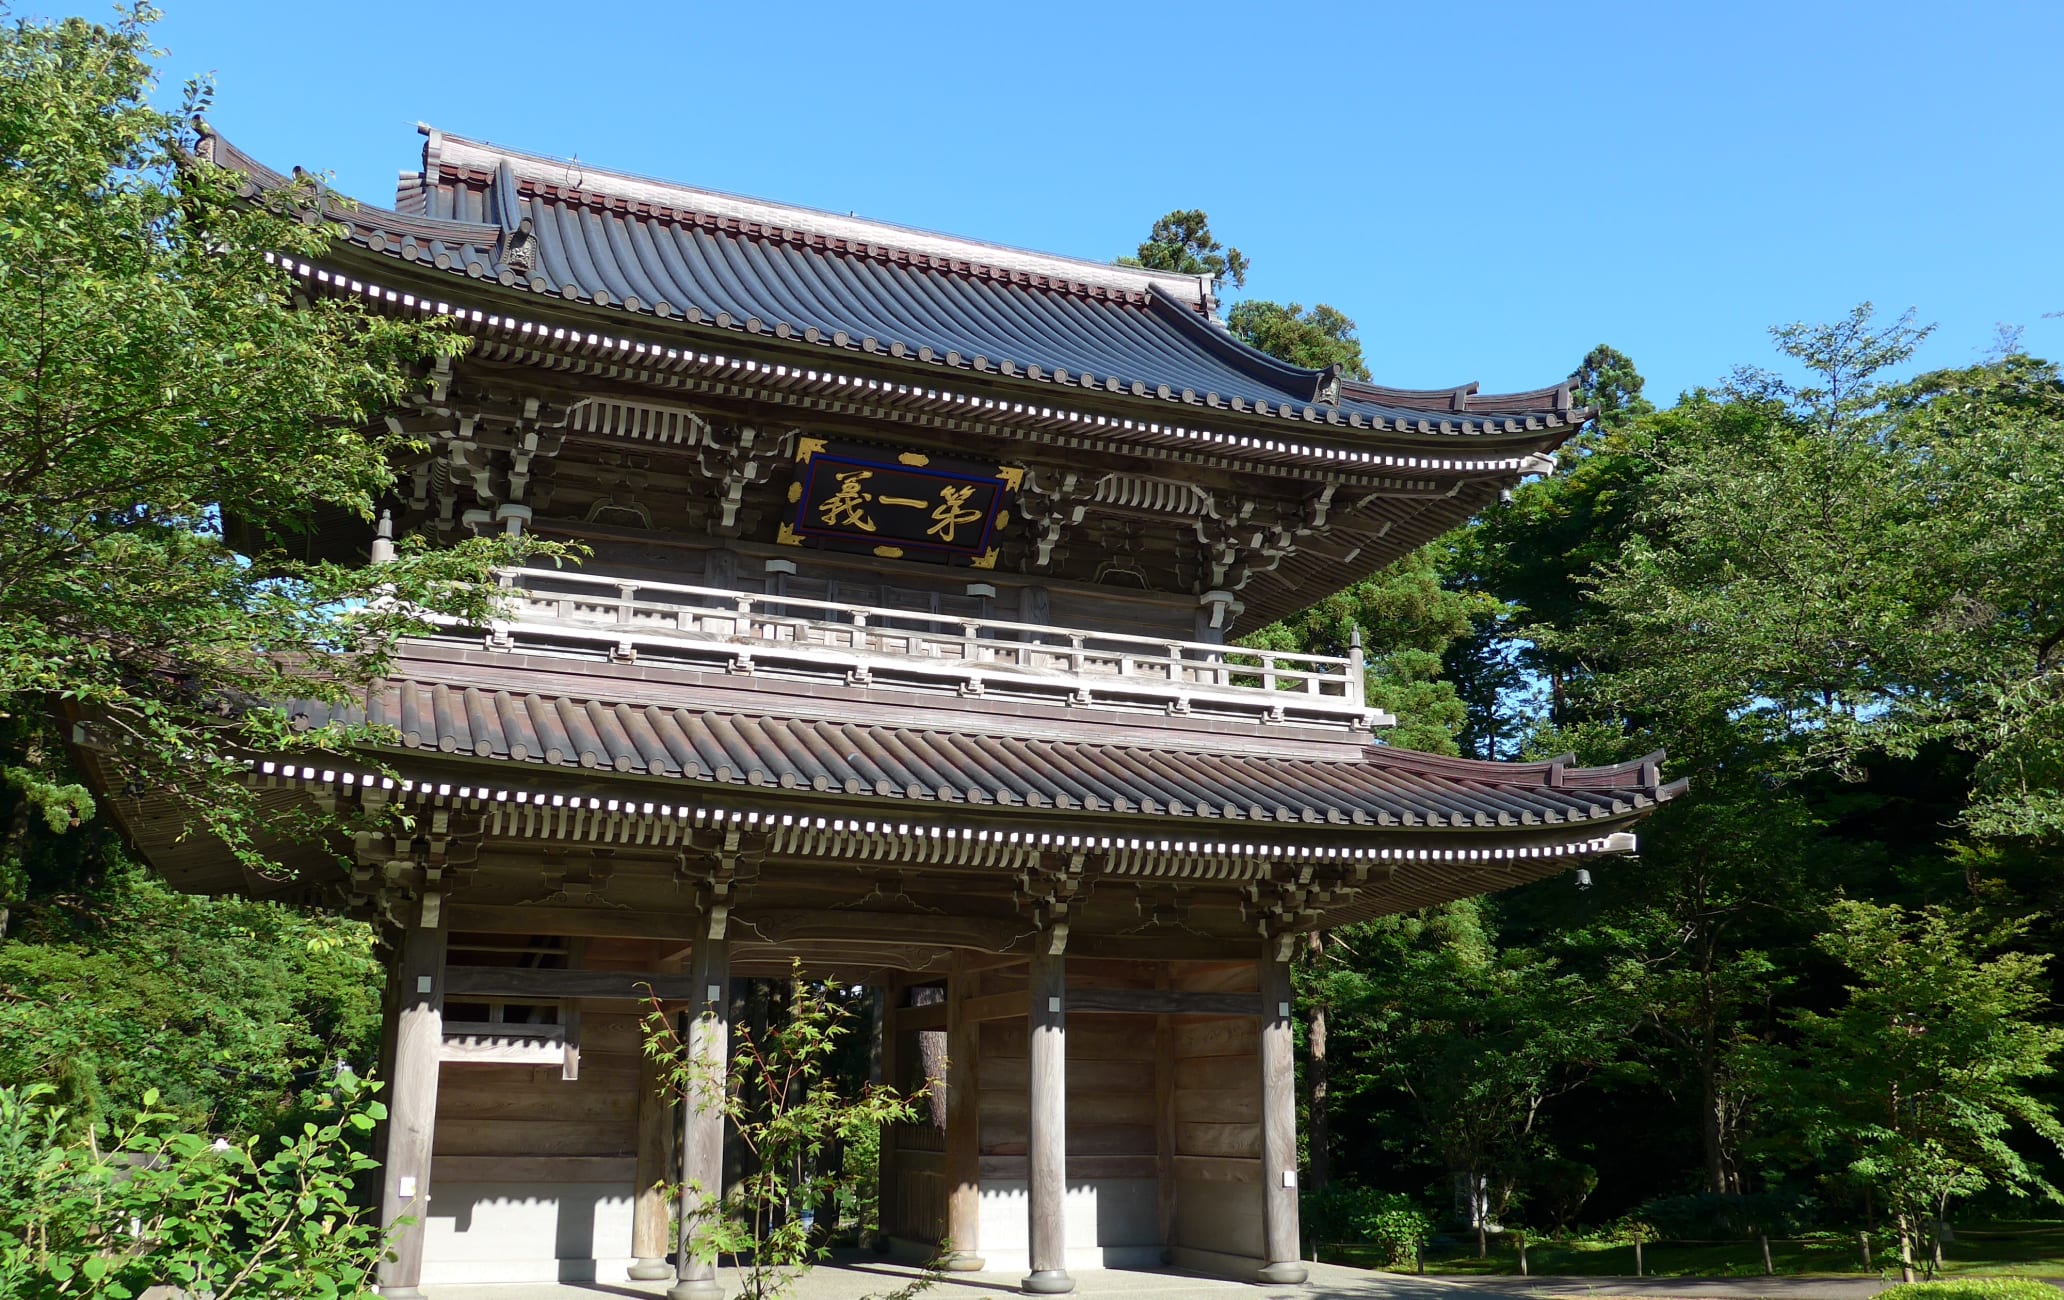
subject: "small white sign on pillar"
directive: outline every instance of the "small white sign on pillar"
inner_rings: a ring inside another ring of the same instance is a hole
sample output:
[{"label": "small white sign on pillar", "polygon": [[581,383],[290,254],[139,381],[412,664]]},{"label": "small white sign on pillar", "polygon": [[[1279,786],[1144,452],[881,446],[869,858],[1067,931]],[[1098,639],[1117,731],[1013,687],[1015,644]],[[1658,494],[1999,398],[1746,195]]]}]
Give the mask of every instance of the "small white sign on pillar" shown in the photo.
[{"label": "small white sign on pillar", "polygon": [[706,988],[706,1000],[712,1003],[720,1002],[722,991],[718,984],[709,984]]},{"label": "small white sign on pillar", "polygon": [[1295,1189],[1297,1185],[1297,1175],[1295,1169],[1287,1169],[1282,1172],[1282,1187]]},{"label": "small white sign on pillar", "polygon": [[417,1194],[418,1182],[417,1178],[413,1176],[402,1176],[397,1182],[397,1195],[404,1200],[412,1198]]},{"label": "small white sign on pillar", "polygon": [[429,975],[419,975],[416,980],[416,991],[420,994],[427,994],[432,991],[434,982],[433,977]]}]

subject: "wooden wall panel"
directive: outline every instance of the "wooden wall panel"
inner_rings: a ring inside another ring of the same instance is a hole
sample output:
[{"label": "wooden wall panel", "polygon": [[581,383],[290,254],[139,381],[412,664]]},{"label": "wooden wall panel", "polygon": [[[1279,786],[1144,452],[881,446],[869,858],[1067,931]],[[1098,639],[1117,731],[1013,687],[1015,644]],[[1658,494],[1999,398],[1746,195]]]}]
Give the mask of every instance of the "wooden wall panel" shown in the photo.
[{"label": "wooden wall panel", "polygon": [[[1173,1060],[1174,1153],[1170,1168],[1176,1183],[1171,1247],[1225,1256],[1259,1257],[1262,1178],[1260,1112],[1259,1020],[1254,1017],[1174,1020],[1169,1035]],[[1188,990],[1223,993],[1257,991],[1254,963],[1237,964],[1181,963],[1171,973],[1171,980]]]},{"label": "wooden wall panel", "polygon": [[441,1067],[434,1149],[436,1157],[577,1158],[632,1157],[636,1150],[638,1017],[621,1009],[599,1010],[604,1004],[590,1004],[580,1016],[581,1066],[577,1080],[563,1080],[557,1067],[523,1067],[447,1063]]},{"label": "wooden wall panel", "polygon": [[[1068,1173],[1073,1178],[1128,1176],[1151,1176],[1155,1153],[1154,1038],[1151,1018],[1128,1014],[1077,1012],[1068,1017],[1066,1051]],[[980,1032],[980,1146],[986,1177],[1003,1168],[1016,1168],[1027,1150],[1027,1034],[1025,1018],[983,1022]],[[1148,963],[1082,960],[1068,963],[1069,988],[1154,988],[1156,970]],[[1024,967],[1005,967],[981,974],[982,994],[1016,992],[1025,989]]]}]

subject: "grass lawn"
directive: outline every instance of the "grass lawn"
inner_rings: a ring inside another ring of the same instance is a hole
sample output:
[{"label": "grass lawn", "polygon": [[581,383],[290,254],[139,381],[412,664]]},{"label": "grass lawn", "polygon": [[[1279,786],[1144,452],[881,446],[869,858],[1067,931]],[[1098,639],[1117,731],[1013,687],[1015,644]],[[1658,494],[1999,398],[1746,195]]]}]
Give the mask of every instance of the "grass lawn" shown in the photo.
[{"label": "grass lawn", "polygon": [[[2008,1224],[1977,1224],[1959,1229],[1956,1241],[1946,1244],[1943,1275],[1971,1274],[2064,1277],[2064,1223],[2044,1221]],[[1734,1243],[1682,1243],[1647,1241],[1643,1248],[1644,1272],[1651,1276],[1760,1276],[1765,1270],[1757,1241]],[[1632,1242],[1582,1239],[1558,1243],[1544,1238],[1528,1240],[1529,1273],[1539,1276],[1632,1276],[1635,1271]],[[1771,1258],[1777,1275],[1865,1277],[1857,1239],[1852,1235],[1804,1240],[1771,1240]],[[1488,1259],[1476,1259],[1473,1239],[1438,1239],[1429,1245],[1425,1263],[1426,1273],[1457,1275],[1517,1275],[1521,1270],[1510,1235],[1493,1239]],[[1372,1247],[1327,1244],[1318,1251],[1321,1260],[1369,1268],[1387,1267],[1379,1253]],[[1898,1264],[1889,1254],[1889,1234],[1879,1234],[1870,1243],[1877,1257],[1871,1274],[1896,1277]]]}]

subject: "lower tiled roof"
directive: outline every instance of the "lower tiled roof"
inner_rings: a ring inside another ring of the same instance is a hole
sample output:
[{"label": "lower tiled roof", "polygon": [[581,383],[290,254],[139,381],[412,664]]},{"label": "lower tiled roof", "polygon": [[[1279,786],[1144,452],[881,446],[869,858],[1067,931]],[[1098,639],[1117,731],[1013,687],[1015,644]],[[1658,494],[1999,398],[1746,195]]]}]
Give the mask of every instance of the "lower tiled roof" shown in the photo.
[{"label": "lower tiled roof", "polygon": [[320,705],[294,705],[311,726],[363,720],[395,729],[406,750],[733,785],[801,790],[863,798],[1318,825],[1479,828],[1588,824],[1632,820],[1682,788],[1659,785],[1656,756],[1614,768],[1576,769],[1564,763],[1500,764],[1423,755],[1370,744],[1336,746],[1339,759],[1243,752],[1224,747],[994,734],[727,709],[698,709],[403,680],[390,683],[370,696],[368,709],[338,715]]}]

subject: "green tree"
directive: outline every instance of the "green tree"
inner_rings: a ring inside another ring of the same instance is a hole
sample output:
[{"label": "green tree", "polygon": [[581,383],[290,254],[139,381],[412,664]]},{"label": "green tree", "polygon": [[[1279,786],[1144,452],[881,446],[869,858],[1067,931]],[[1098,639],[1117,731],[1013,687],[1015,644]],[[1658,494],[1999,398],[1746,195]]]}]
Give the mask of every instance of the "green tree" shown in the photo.
[{"label": "green tree", "polygon": [[158,1111],[155,1091],[142,1094],[142,1109],[125,1123],[78,1134],[43,1086],[0,1087],[0,1295],[26,1300],[134,1300],[149,1293],[211,1296],[212,1300],[372,1300],[374,1271],[384,1251],[384,1236],[353,1200],[352,1182],[376,1164],[356,1147],[385,1112],[366,1087],[347,1075],[336,1080],[336,1097],[298,1131],[274,1143],[231,1143],[178,1129],[174,1115]]},{"label": "green tree", "polygon": [[[394,485],[392,458],[409,449],[376,419],[409,396],[420,364],[463,348],[455,332],[319,295],[298,301],[285,262],[319,257],[338,231],[321,216],[313,180],[258,202],[240,196],[237,176],[195,156],[192,120],[209,102],[205,85],[189,85],[181,113],[154,109],[153,11],[140,5],[112,24],[15,22],[0,35],[0,320],[0,633],[0,713],[12,721],[0,759],[10,816],[0,829],[0,897],[20,891],[25,837],[33,823],[61,831],[95,814],[65,754],[75,719],[127,779],[185,808],[194,822],[255,864],[254,796],[243,780],[243,752],[292,752],[350,743],[348,731],[297,731],[275,701],[345,697],[384,670],[398,636],[423,628],[422,610],[476,620],[488,611],[499,544],[405,550],[396,562],[360,566],[294,561],[282,542],[326,512],[370,520]],[[249,541],[240,551],[224,537],[225,512]]]},{"label": "green tree", "polygon": [[1353,321],[1333,307],[1321,304],[1309,309],[1295,303],[1284,305],[1265,300],[1247,299],[1232,305],[1226,316],[1227,329],[1236,337],[1261,351],[1306,369],[1323,370],[1336,365],[1347,378],[1367,382],[1371,377]]},{"label": "green tree", "polygon": [[0,945],[0,1080],[10,1084],[45,1083],[76,1124],[91,1125],[151,1087],[161,1095],[153,1107],[187,1127],[241,1139],[297,1129],[310,1102],[327,1090],[340,1062],[369,1071],[377,1053],[382,975],[368,926],[270,903],[184,896],[120,861],[92,885],[42,894],[17,911],[13,935]]},{"label": "green tree", "polygon": [[1148,238],[1139,245],[1135,256],[1118,258],[1119,264],[1190,275],[1209,276],[1235,287],[1243,287],[1250,264],[1240,250],[1222,244],[1210,231],[1207,214],[1201,210],[1173,210],[1155,222]]},{"label": "green tree", "polygon": [[1923,1223],[1945,1219],[1952,1201],[1995,1187],[2063,1202],[2064,1198],[2010,1138],[2027,1132],[2064,1154],[2064,1123],[2031,1086],[2054,1075],[2064,1030],[2037,1019],[2050,1009],[2042,956],[2010,949],[2025,929],[1935,907],[1916,912],[1847,899],[1832,906],[1818,946],[1842,965],[1849,980],[1846,1001],[1829,1012],[1799,1011],[1791,1019],[1798,1047],[1780,1055],[1767,1086],[1791,1114],[1789,1128],[1812,1154],[1840,1163],[1851,1180],[1870,1189],[1896,1215],[1904,1261]]},{"label": "green tree", "polygon": [[1323,995],[1336,1010],[1335,1033],[1358,1064],[1353,1071],[1335,1071],[1341,1097],[1367,1102],[1394,1088],[1411,1108],[1398,1139],[1481,1197],[1470,1224],[1481,1232],[1523,1193],[1527,1171],[1546,1153],[1543,1107],[1612,1062],[1627,1016],[1617,988],[1582,979],[1545,952],[1498,943],[1490,903],[1478,898],[1355,926],[1340,936],[1355,957],[1322,975]]},{"label": "green tree", "polygon": [[1591,618],[1589,578],[1598,567],[1615,560],[1632,534],[1636,510],[1644,498],[1648,462],[1640,453],[1651,438],[1656,411],[1643,395],[1644,382],[1629,358],[1607,345],[1592,348],[1571,376],[1578,399],[1598,412],[1557,454],[1557,472],[1526,482],[1438,544],[1445,581],[1458,589],[1486,593],[1497,600],[1479,613],[1471,636],[1456,643],[1447,656],[1447,672],[1469,710],[1464,749],[1484,758],[1509,757],[1526,743],[1534,683],[1546,693],[1541,710],[1550,726],[1570,725],[1569,685],[1596,663],[1533,631],[1542,627],[1565,635]]},{"label": "green tree", "polygon": [[[792,966],[788,1001],[762,1033],[745,1024],[732,1027],[732,1059],[719,1079],[656,1003],[643,1020],[644,1052],[660,1065],[662,1090],[682,1106],[718,1108],[746,1155],[745,1170],[727,1198],[721,1190],[691,1186],[677,1189],[681,1205],[699,1224],[688,1248],[705,1263],[729,1256],[740,1263],[742,1294],[754,1300],[783,1296],[828,1251],[822,1234],[813,1235],[801,1212],[857,1199],[859,1168],[827,1159],[836,1147],[872,1144],[883,1125],[917,1119],[918,1099],[877,1084],[852,1085],[837,1066],[853,1012],[827,985],[806,978],[799,960]],[[891,1299],[907,1300],[936,1281],[936,1269],[927,1269]]]}]

